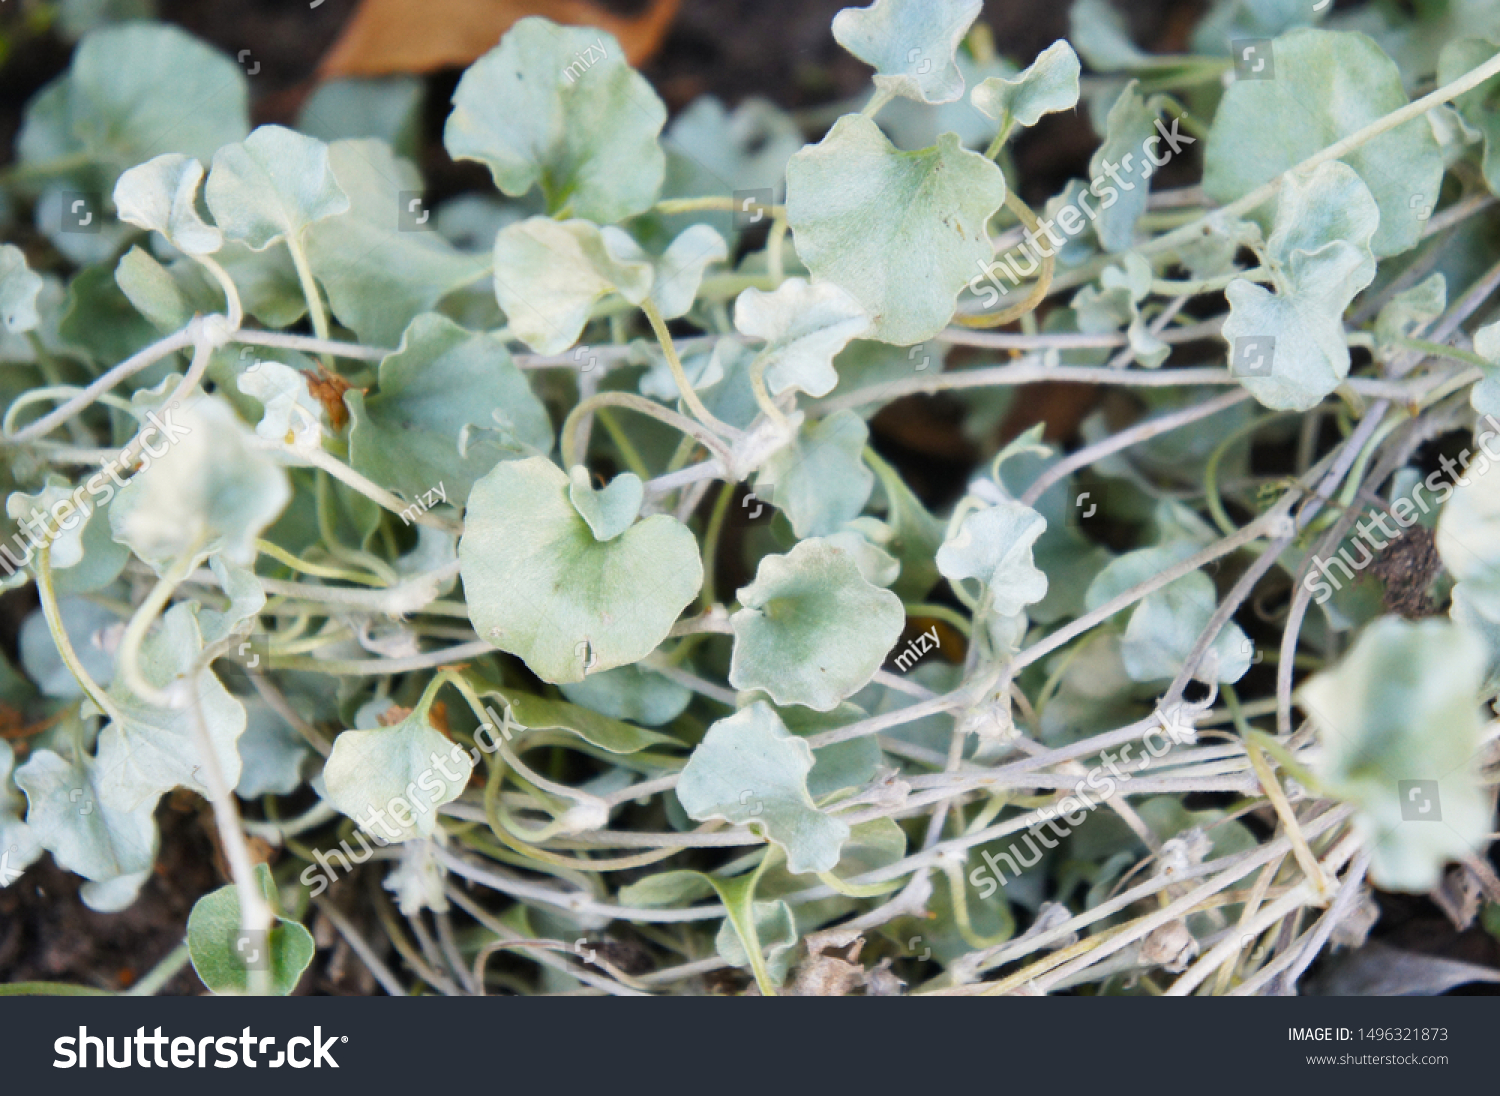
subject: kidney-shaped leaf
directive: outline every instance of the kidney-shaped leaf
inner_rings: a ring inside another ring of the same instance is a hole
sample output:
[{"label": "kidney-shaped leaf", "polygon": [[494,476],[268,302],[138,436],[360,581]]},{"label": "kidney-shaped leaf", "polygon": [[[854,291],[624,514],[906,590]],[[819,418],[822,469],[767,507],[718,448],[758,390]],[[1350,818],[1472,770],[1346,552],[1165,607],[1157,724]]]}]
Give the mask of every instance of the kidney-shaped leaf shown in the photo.
[{"label": "kidney-shaped leaf", "polygon": [[[194,969],[210,991],[216,994],[243,994],[249,991],[249,969],[267,969],[273,995],[289,996],[317,950],[313,937],[302,924],[275,916],[274,923],[263,940],[254,940],[244,934],[241,921],[241,904],[236,886],[230,883],[202,897],[195,904],[188,919],[187,942]],[[256,864],[256,882],[265,898],[274,905],[276,888],[268,866]]]},{"label": "kidney-shaped leaf", "polygon": [[244,142],[224,147],[215,154],[205,190],[207,203],[223,233],[259,252],[281,238],[297,240],[308,224],[349,211],[350,201],[333,174],[327,144],[273,124],[257,128]]},{"label": "kidney-shaped leaf", "polygon": [[1025,605],[1039,601],[1047,594],[1048,577],[1034,565],[1033,546],[1046,527],[1046,520],[1034,510],[1018,502],[1004,501],[967,515],[956,532],[935,554],[939,571],[949,579],[975,578],[984,583],[989,590],[995,610],[1003,616],[1012,616],[1023,611]]},{"label": "kidney-shaped leaf", "polygon": [[866,581],[850,553],[815,538],[800,542],[787,554],[762,558],[754,581],[737,593],[743,607],[729,618],[735,637],[728,680],[737,689],[759,689],[769,694],[778,705],[798,704],[822,711],[830,710],[869,682],[900,636],[906,617],[899,597]]},{"label": "kidney-shaped leaf", "polygon": [[971,94],[971,100],[977,109],[1000,123],[1000,129],[1003,133],[1014,123],[1029,127],[1035,125],[1044,114],[1069,110],[1077,104],[1079,97],[1080,61],[1068,42],[1060,40],[1042,52],[1031,65],[1016,78],[990,77],[977,86]]},{"label": "kidney-shaped leaf", "polygon": [[760,826],[767,838],[786,850],[789,870],[795,873],[829,871],[837,864],[841,846],[850,834],[849,826],[815,807],[806,782],[815,760],[807,743],[790,733],[770,705],[758,702],[714,724],[694,751],[682,773],[676,791],[685,811],[695,820],[723,819],[732,823]]},{"label": "kidney-shaped leaf", "polygon": [[636,662],[655,648],[702,585],[702,565],[696,540],[687,528],[666,514],[649,516],[610,541],[600,542],[571,502],[569,476],[543,457],[500,464],[473,486],[459,553],[471,620],[481,638],[523,659],[535,674],[552,683],[578,682],[589,672]]},{"label": "kidney-shaped leaf", "polygon": [[787,211],[798,254],[815,276],[846,289],[872,317],[871,337],[904,346],[930,338],[945,326],[954,313],[959,292],[994,253],[985,226],[1005,199],[1005,177],[992,161],[962,148],[955,134],[943,134],[932,148],[907,153],[894,148],[871,119],[852,114],[841,118],[823,141],[794,155],[787,167]]},{"label": "kidney-shaped leaf", "polygon": [[848,292],[834,284],[791,277],[770,293],[750,287],[741,293],[735,304],[735,326],[743,335],[766,340],[767,345],[760,351],[767,389],[773,396],[794,387],[817,397],[827,395],[839,382],[832,360],[853,339],[867,332],[871,320],[859,303]]},{"label": "kidney-shaped leaf", "polygon": [[845,49],[877,70],[873,81],[882,91],[933,104],[951,102],[960,98],[964,90],[964,79],[954,59],[958,46],[982,8],[981,0],[877,0],[867,8],[845,8],[835,16],[832,26],[834,37]]},{"label": "kidney-shaped leaf", "polygon": [[489,168],[499,189],[516,198],[540,184],[550,213],[569,211],[575,216],[610,224],[646,210],[655,200],[665,172],[665,158],[658,141],[667,111],[647,81],[629,67],[617,41],[605,31],[558,26],[539,17],[519,20],[496,47],[470,67],[458,84],[443,140],[453,159],[481,161]]}]

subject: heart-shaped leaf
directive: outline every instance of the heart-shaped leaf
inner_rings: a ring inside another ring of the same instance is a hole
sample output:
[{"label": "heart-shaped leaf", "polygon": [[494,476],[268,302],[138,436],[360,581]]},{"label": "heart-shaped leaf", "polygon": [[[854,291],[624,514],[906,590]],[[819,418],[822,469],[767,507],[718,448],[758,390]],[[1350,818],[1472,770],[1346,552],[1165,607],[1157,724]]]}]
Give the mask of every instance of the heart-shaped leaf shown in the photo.
[{"label": "heart-shaped leaf", "polygon": [[853,411],[844,410],[812,423],[804,423],[790,444],[775,452],[764,465],[757,483],[757,495],[768,499],[787,515],[798,538],[830,536],[860,514],[873,489],[874,475],[864,464],[862,456],[870,431]]},{"label": "heart-shaped leaf", "polygon": [[228,237],[242,242],[258,252],[280,239],[299,240],[307,225],[349,211],[350,199],[340,187],[330,164],[327,144],[275,125],[258,127],[244,142],[224,147],[215,153],[205,190],[205,198],[219,228]]},{"label": "heart-shaped leaf", "polygon": [[570,472],[569,498],[574,507],[587,524],[597,540],[601,543],[612,540],[624,533],[635,521],[639,513],[644,494],[644,487],[639,477],[632,473],[622,473],[605,487],[597,490],[592,486],[588,470],[576,465]]},{"label": "heart-shaped leaf", "polygon": [[737,689],[761,689],[779,705],[798,704],[826,712],[869,682],[901,635],[905,616],[899,597],[866,581],[851,555],[817,538],[802,541],[787,554],[762,558],[754,581],[737,593],[743,607],[729,618],[735,637],[728,680]]},{"label": "heart-shaped leaf", "polygon": [[1000,132],[1007,132],[1013,123],[1029,127],[1035,125],[1044,114],[1069,110],[1078,103],[1080,66],[1077,55],[1066,41],[1059,40],[1038,55],[1034,62],[1016,78],[990,77],[972,91],[971,100],[977,109],[1000,123]]},{"label": "heart-shaped leaf", "polygon": [[1029,507],[1010,500],[968,514],[954,535],[939,548],[936,554],[937,567],[944,576],[955,581],[966,578],[978,579],[986,585],[995,611],[1003,616],[1013,616],[1022,612],[1027,604],[1039,601],[1047,594],[1048,578],[1033,562],[1033,546],[1046,528],[1046,520]]},{"label": "heart-shaped leaf", "polygon": [[846,289],[872,317],[871,337],[904,346],[932,337],[946,325],[955,311],[958,293],[994,254],[985,226],[1005,199],[1005,178],[992,161],[962,148],[955,134],[944,134],[934,147],[914,152],[896,150],[871,119],[851,114],[840,119],[821,143],[798,152],[787,166],[787,212],[799,255],[816,277]]},{"label": "heart-shaped leaf", "polygon": [[677,784],[677,795],[688,815],[695,820],[723,819],[734,824],[758,825],[769,839],[786,850],[788,869],[797,874],[831,870],[839,860],[839,850],[850,833],[848,825],[816,808],[807,789],[807,777],[814,764],[812,752],[805,742],[790,733],[770,705],[758,702],[714,724],[690,758]]},{"label": "heart-shaped leaf", "polygon": [[[302,924],[275,915],[273,926],[259,940],[243,933],[240,897],[236,886],[230,883],[200,898],[194,905],[187,923],[187,943],[195,972],[212,993],[241,995],[249,991],[251,970],[267,970],[273,995],[289,996],[317,951],[313,937]],[[266,864],[256,864],[256,883],[269,903],[276,902],[275,883]]]},{"label": "heart-shaped leaf", "polygon": [[552,683],[581,681],[587,672],[636,662],[657,647],[702,583],[702,566],[696,540],[687,528],[666,515],[649,516],[610,541],[600,542],[570,501],[568,476],[544,457],[500,464],[474,485],[458,551],[471,620],[481,638],[522,658],[535,674]]},{"label": "heart-shaped leaf", "polygon": [[538,17],[519,20],[498,45],[467,69],[453,96],[454,108],[444,132],[444,143],[453,159],[484,162],[501,191],[516,198],[540,184],[549,213],[565,212],[605,225],[645,211],[655,200],[666,168],[658,139],[667,111],[647,81],[629,67],[617,41],[605,31],[558,26]]},{"label": "heart-shaped leaf", "polygon": [[981,0],[877,0],[868,7],[843,9],[835,16],[832,26],[834,37],[845,49],[877,70],[873,81],[881,91],[933,104],[951,102],[963,96],[964,82],[954,58],[960,43],[982,8]]},{"label": "heart-shaped leaf", "polygon": [[765,340],[767,345],[760,351],[767,389],[773,396],[790,389],[800,389],[815,397],[830,393],[839,381],[832,360],[853,339],[867,332],[871,320],[857,300],[837,285],[791,277],[770,294],[751,287],[740,294],[735,305],[735,327],[746,336]]}]

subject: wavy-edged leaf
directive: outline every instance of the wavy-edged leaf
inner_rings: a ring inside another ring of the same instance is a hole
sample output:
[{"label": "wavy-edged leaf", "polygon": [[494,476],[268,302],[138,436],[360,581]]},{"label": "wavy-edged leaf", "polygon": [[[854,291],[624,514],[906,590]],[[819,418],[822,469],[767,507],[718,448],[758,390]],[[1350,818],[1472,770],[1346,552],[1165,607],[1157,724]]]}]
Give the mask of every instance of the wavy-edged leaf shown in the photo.
[{"label": "wavy-edged leaf", "polygon": [[1000,123],[1000,132],[1007,132],[1012,123],[1028,127],[1035,125],[1044,114],[1070,110],[1077,104],[1080,92],[1079,81],[1081,66],[1077,55],[1067,41],[1059,40],[1044,50],[1026,70],[1013,79],[990,77],[977,86],[970,95],[974,106],[986,115]]},{"label": "wavy-edged leaf", "polygon": [[884,92],[934,104],[956,101],[964,94],[964,79],[955,61],[956,50],[983,7],[980,0],[877,0],[868,7],[841,9],[832,22],[833,35],[842,47],[877,70],[873,82]]},{"label": "wavy-edged leaf", "polygon": [[588,525],[594,536],[600,543],[612,540],[624,533],[635,521],[639,514],[644,495],[644,487],[641,480],[633,473],[622,473],[603,488],[595,489],[590,481],[590,474],[586,468],[577,465],[569,471],[569,498],[575,509]]},{"label": "wavy-edged leaf", "polygon": [[966,515],[957,532],[936,551],[936,564],[941,574],[952,580],[971,578],[981,580],[988,589],[995,611],[1004,616],[1013,616],[1022,612],[1027,604],[1039,601],[1047,594],[1048,577],[1034,565],[1032,548],[1048,524],[1036,511],[1019,503],[1008,500]]},{"label": "wavy-edged leaf", "polygon": [[742,335],[765,340],[766,345],[760,352],[767,389],[775,396],[789,389],[799,389],[817,398],[829,394],[839,381],[832,360],[853,339],[869,331],[870,318],[858,301],[837,285],[791,277],[771,293],[752,288],[744,290],[735,302],[735,327]]},{"label": "wavy-edged leaf", "polygon": [[122,173],[115,186],[113,197],[120,219],[145,229],[158,232],[181,251],[191,255],[203,255],[218,251],[223,245],[223,235],[219,228],[203,221],[196,207],[199,186],[205,174],[200,161],[175,153],[167,153]]},{"label": "wavy-edged leaf", "polygon": [[759,497],[767,498],[787,515],[798,538],[830,536],[861,513],[874,485],[874,475],[864,464],[862,455],[870,433],[863,420],[851,410],[844,410],[812,423],[804,422],[790,444],[776,451],[764,464],[756,487]]},{"label": "wavy-edged leaf", "polygon": [[241,143],[226,146],[215,153],[205,188],[205,199],[222,233],[259,252],[280,239],[300,240],[303,230],[313,223],[350,211],[349,196],[341,189],[330,164],[329,147],[322,142],[276,125],[258,127]]},{"label": "wavy-edged leaf", "polygon": [[799,151],[787,166],[787,212],[798,254],[815,276],[846,289],[872,317],[871,337],[901,346],[919,342],[940,332],[955,312],[958,294],[993,253],[985,227],[1005,198],[1005,178],[992,161],[962,148],[956,135],[945,133],[934,147],[914,152],[896,150],[869,118],[851,114],[840,119],[820,144]]}]

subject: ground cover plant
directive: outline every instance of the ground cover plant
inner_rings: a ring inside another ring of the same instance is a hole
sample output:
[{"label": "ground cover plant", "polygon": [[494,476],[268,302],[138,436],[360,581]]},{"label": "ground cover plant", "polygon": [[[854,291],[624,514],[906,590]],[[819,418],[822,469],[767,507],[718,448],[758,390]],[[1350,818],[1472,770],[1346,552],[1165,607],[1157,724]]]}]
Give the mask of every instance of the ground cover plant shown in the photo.
[{"label": "ground cover plant", "polygon": [[[1146,52],[1103,0],[1076,0],[1070,36],[1018,65],[979,23],[980,0],[879,0],[836,15],[832,36],[872,72],[866,95],[818,118],[704,98],[673,117],[608,32],[526,18],[461,75],[441,132],[448,157],[484,170],[492,187],[432,205],[408,152],[421,113],[410,81],[334,81],[307,101],[297,127],[249,124],[245,66],[168,24],[131,20],[88,29],[65,72],[30,100],[3,187],[17,243],[0,246],[5,585],[33,606],[0,670],[0,888],[46,857],[78,877],[92,910],[127,911],[160,861],[162,815],[173,802],[207,802],[224,885],[202,895],[180,928],[186,940],[135,988],[158,989],[188,962],[213,993],[291,994],[320,953],[338,952],[388,994],[1288,994],[1335,948],[1359,948],[1382,912],[1375,892],[1428,894],[1459,926],[1500,924],[1492,863],[1500,655],[1500,334],[1500,4],[1459,0],[1420,7],[1217,0],[1180,54]],[[948,497],[872,444],[870,421],[939,394],[984,460]],[[1087,114],[1098,135],[1089,172],[1033,208],[1011,153],[1018,135],[1066,111]],[[1042,382],[1104,392],[1075,430],[1002,430]],[[1426,972],[1430,992],[1487,972]]]}]

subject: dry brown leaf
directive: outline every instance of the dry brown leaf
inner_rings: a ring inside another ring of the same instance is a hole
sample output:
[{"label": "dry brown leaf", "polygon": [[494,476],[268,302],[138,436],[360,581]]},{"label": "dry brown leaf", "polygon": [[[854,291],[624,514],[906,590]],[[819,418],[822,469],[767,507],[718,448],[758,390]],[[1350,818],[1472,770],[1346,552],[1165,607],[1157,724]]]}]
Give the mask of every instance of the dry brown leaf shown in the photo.
[{"label": "dry brown leaf", "polygon": [[364,0],[319,67],[321,78],[382,76],[400,73],[425,73],[444,68],[467,66],[495,46],[514,23],[528,16],[541,16],[560,24],[598,27],[615,35],[631,65],[638,66],[656,52],[678,10],[681,0],[656,0],[636,18],[623,18],[584,0]]}]

